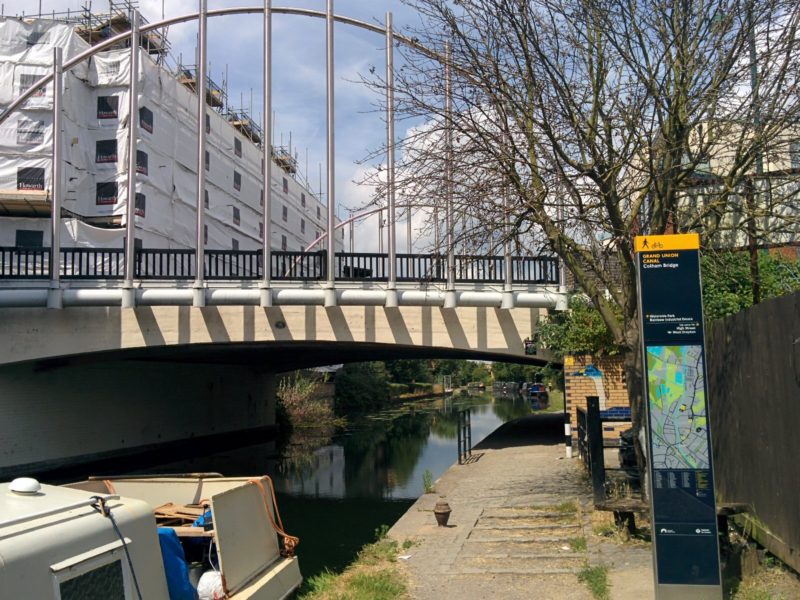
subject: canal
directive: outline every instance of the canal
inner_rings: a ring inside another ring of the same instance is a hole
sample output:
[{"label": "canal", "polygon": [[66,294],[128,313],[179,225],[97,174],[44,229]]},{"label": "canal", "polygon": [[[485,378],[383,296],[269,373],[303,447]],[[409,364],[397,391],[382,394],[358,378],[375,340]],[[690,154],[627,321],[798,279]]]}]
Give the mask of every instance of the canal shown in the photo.
[{"label": "canal", "polygon": [[135,470],[140,473],[199,472],[218,472],[228,476],[268,474],[273,478],[286,531],[301,540],[297,550],[303,575],[306,579],[325,570],[340,571],[350,563],[363,545],[375,540],[377,530],[390,526],[424,493],[424,476],[427,470],[434,481],[457,461],[458,412],[470,408],[473,446],[478,443],[503,423],[530,413],[528,403],[523,398],[495,398],[485,392],[472,395],[430,399],[406,403],[375,413],[350,417],[347,426],[339,431],[321,431],[317,429],[297,429],[283,448],[276,449],[274,442],[240,448]]}]

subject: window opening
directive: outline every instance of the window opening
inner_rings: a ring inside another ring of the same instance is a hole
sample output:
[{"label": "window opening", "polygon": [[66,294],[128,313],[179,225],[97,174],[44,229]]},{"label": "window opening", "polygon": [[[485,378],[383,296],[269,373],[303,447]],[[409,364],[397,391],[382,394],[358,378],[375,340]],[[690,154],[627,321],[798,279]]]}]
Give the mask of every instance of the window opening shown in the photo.
[{"label": "window opening", "polygon": [[112,139],[110,140],[98,140],[96,143],[96,163],[117,163],[117,139]]},{"label": "window opening", "polygon": [[111,96],[98,96],[97,101],[97,119],[118,119],[119,100],[119,96]]},{"label": "window opening", "polygon": [[141,128],[149,133],[153,133],[153,125],[154,117],[153,113],[149,108],[145,107],[141,107],[139,110],[139,124]]},{"label": "window opening", "polygon": [[17,171],[17,190],[45,190],[45,169],[40,167],[19,167]]},{"label": "window opening", "polygon": [[113,205],[117,203],[118,186],[117,182],[100,182],[96,184],[96,205]]}]

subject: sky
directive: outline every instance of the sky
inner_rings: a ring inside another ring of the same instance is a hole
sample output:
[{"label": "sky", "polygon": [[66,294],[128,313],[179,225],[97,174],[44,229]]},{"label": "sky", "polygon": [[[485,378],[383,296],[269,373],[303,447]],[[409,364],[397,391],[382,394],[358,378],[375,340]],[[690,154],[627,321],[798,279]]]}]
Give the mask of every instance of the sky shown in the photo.
[{"label": "sky", "polygon": [[[325,70],[325,20],[289,15],[273,15],[273,108],[275,116],[275,145],[288,145],[291,134],[293,152],[297,152],[300,170],[306,173],[312,190],[320,190],[320,164],[324,192],[326,173]],[[361,75],[368,75],[372,67],[382,74],[385,68],[385,41],[383,36],[339,23],[335,29],[335,146],[336,202],[340,219],[349,216],[349,210],[364,207],[375,193],[372,187],[356,185],[366,171],[381,162],[380,156],[367,164],[359,164],[369,153],[386,143],[385,122],[376,104],[382,99],[358,81]],[[231,107],[245,107],[257,121],[262,118],[262,21],[259,15],[214,18],[209,20],[208,60],[210,77],[218,84],[226,83]],[[335,13],[383,25],[387,11],[392,11],[396,31],[419,23],[418,15],[398,0],[336,0]],[[5,15],[36,14],[41,3],[42,13],[77,11],[90,4],[88,0],[7,0],[1,3]],[[139,0],[140,13],[150,22],[161,21],[162,13],[167,18],[196,11],[199,2],[188,0]],[[197,26],[196,22],[175,26],[167,33],[172,46],[173,66],[182,57],[184,64],[194,64]],[[375,217],[362,222],[356,229],[357,251],[377,251],[377,221]],[[326,11],[326,0],[273,0],[273,7],[295,7]],[[207,0],[209,9],[262,4],[257,0]],[[397,223],[398,251],[406,251],[405,223]],[[108,2],[93,0],[92,12],[108,12]],[[419,124],[402,122],[396,125],[397,138],[402,137],[406,128]],[[395,52],[395,63],[399,67],[400,55]]]}]

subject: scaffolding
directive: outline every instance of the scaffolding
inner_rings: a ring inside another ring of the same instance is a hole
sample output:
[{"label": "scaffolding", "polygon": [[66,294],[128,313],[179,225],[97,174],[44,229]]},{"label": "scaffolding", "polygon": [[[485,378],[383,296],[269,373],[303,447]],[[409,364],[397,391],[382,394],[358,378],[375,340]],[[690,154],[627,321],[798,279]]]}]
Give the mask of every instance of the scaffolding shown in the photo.
[{"label": "scaffolding", "polygon": [[[49,13],[27,14],[17,15],[18,18],[30,18],[49,19],[73,25],[77,34],[89,44],[94,45],[118,34],[130,31],[131,27],[131,20],[134,10],[138,9],[138,1],[134,0],[108,1],[108,12],[94,12],[92,2],[82,5],[81,9],[77,11],[70,10],[59,12],[53,11]],[[162,63],[169,53],[170,48],[167,36],[167,28],[161,30],[154,30],[141,34],[139,45],[150,54],[156,56],[157,62]],[[140,28],[150,23],[140,13],[138,19]],[[114,48],[125,48],[130,46],[129,41],[125,40]]]}]

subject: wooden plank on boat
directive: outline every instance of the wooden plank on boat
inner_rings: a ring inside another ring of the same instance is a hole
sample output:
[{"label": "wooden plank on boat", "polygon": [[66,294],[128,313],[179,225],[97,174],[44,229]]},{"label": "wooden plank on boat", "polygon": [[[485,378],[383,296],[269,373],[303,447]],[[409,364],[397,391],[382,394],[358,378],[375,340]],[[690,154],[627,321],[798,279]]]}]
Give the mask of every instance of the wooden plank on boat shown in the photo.
[{"label": "wooden plank on boat", "polygon": [[173,526],[172,528],[179,537],[194,537],[213,538],[215,534],[214,530],[206,530],[201,527],[187,526]]}]

